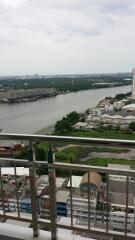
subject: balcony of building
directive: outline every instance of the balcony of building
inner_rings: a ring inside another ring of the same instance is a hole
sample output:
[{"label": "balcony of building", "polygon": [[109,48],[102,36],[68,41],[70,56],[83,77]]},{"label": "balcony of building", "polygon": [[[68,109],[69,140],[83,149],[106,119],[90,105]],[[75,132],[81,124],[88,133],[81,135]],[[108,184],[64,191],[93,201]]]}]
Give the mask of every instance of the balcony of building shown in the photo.
[{"label": "balcony of building", "polygon": [[[1,157],[0,160],[0,239],[62,239],[126,239],[126,240],[135,238],[135,173],[135,169],[124,169],[109,167],[103,167],[65,163],[59,162],[55,162],[55,153],[53,150],[54,143],[69,143],[83,145],[128,148],[135,148],[135,141],[100,139],[86,138],[66,137],[43,135],[9,134],[0,134],[0,140],[5,141],[23,141],[28,148],[28,159],[7,158]],[[48,145],[47,161],[37,161],[36,154],[35,148],[36,144],[46,142]],[[115,185],[118,190],[118,182],[121,182],[119,191],[115,192]],[[42,169],[42,176],[39,176],[39,169]],[[74,178],[78,180],[74,183]],[[61,180],[64,184],[60,185]]]}]

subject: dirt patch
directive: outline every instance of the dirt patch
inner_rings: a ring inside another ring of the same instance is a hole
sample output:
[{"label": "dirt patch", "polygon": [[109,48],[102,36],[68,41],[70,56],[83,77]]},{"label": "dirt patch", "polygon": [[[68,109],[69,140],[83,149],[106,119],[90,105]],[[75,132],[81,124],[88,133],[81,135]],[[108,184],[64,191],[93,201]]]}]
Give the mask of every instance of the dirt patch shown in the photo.
[{"label": "dirt patch", "polygon": [[97,153],[99,152],[93,152],[89,154],[89,157],[90,159],[95,158],[101,158],[99,157],[106,158],[111,158],[122,159],[131,160],[135,160],[135,150],[133,149],[130,150],[126,153],[117,153],[103,152]]},{"label": "dirt patch", "polygon": [[59,152],[69,148],[72,147],[74,147],[78,145],[68,144],[68,145],[61,147],[56,147],[55,150]]}]

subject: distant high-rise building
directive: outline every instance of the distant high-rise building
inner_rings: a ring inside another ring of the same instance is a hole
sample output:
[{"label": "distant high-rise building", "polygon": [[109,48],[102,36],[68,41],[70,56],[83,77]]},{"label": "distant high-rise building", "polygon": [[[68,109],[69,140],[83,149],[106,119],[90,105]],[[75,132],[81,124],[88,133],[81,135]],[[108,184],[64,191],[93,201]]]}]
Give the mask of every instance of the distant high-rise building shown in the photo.
[{"label": "distant high-rise building", "polygon": [[133,68],[133,74],[132,87],[132,99],[135,99],[135,68]]}]

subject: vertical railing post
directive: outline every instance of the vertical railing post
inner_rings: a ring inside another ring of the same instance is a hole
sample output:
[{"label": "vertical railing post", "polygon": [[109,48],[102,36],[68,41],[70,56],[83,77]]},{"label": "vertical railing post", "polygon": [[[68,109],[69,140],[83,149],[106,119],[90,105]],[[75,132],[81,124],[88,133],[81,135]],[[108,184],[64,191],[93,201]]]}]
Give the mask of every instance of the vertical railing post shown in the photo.
[{"label": "vertical railing post", "polygon": [[48,169],[49,185],[49,192],[50,208],[50,212],[51,228],[51,238],[52,240],[56,240],[57,238],[56,220],[56,180],[54,164],[54,157],[53,152],[51,146],[52,145],[49,145],[48,154]]},{"label": "vertical railing post", "polygon": [[73,193],[72,182],[72,171],[70,171],[70,203],[71,217],[71,227],[73,227],[73,195],[72,197]]},{"label": "vertical railing post", "polygon": [[125,212],[126,210],[125,215],[125,236],[127,236],[128,228],[127,224],[128,226],[127,221],[128,223],[128,201],[129,187],[129,176],[127,176],[126,179],[126,207]]},{"label": "vertical railing post", "polygon": [[39,233],[38,228],[38,213],[37,202],[37,198],[36,181],[36,170],[34,162],[35,158],[35,149],[33,149],[32,144],[30,141],[29,155],[29,159],[31,162],[32,163],[29,169],[30,179],[30,184],[31,200],[32,217],[32,221],[33,235],[34,237],[38,237]]},{"label": "vertical railing post", "polygon": [[91,201],[90,196],[91,198],[90,194],[91,196],[90,191],[90,172],[88,172],[88,230],[90,230],[91,218],[91,208],[90,210],[91,206],[90,199]]},{"label": "vertical railing post", "polygon": [[109,176],[107,173],[107,191],[106,192],[107,194],[106,199],[107,197],[106,201],[107,205],[106,206],[106,231],[108,234],[109,226],[109,214],[110,210],[109,197]]},{"label": "vertical railing post", "polygon": [[19,199],[18,188],[18,184],[17,177],[16,164],[14,167],[15,181],[16,192],[17,206],[18,218],[20,218],[20,208]]},{"label": "vertical railing post", "polygon": [[5,203],[4,199],[4,195],[3,182],[2,178],[1,165],[0,167],[0,188],[1,196],[2,204],[3,212],[4,216],[6,213],[5,208],[5,206],[4,201]]}]

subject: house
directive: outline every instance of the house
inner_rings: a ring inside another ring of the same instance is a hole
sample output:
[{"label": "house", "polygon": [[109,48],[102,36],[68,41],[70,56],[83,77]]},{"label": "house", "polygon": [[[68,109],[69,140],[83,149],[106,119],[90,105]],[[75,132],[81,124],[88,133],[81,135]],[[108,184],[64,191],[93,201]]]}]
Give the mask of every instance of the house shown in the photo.
[{"label": "house", "polygon": [[123,101],[117,101],[113,103],[113,108],[116,110],[121,110],[123,106],[124,108],[125,104]]},{"label": "house", "polygon": [[23,198],[25,199],[21,199],[20,202],[20,211],[26,213],[31,213],[32,209],[31,208],[31,198]]},{"label": "house", "polygon": [[74,127],[76,129],[86,129],[88,125],[88,123],[84,122],[79,122],[75,124]]},{"label": "house", "polygon": [[56,194],[56,206],[57,216],[63,216],[67,217],[67,203],[70,193],[70,191],[68,190],[58,190]]}]

